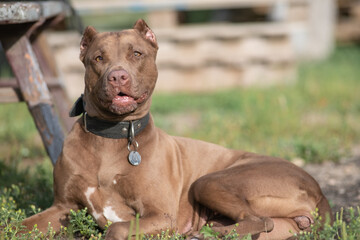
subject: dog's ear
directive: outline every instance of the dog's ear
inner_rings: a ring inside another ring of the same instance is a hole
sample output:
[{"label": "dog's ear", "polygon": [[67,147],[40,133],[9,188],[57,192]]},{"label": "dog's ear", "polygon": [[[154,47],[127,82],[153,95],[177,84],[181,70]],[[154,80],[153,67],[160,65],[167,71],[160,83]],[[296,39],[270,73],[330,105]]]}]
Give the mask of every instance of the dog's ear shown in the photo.
[{"label": "dog's ear", "polygon": [[151,30],[143,19],[138,19],[134,26],[134,29],[139,31],[142,36],[146,39],[149,40],[152,45],[156,48],[158,48],[156,37],[153,31]]},{"label": "dog's ear", "polygon": [[90,26],[88,26],[85,30],[82,37],[80,44],[80,59],[83,63],[85,55],[92,40],[97,33],[96,29],[94,27]]}]

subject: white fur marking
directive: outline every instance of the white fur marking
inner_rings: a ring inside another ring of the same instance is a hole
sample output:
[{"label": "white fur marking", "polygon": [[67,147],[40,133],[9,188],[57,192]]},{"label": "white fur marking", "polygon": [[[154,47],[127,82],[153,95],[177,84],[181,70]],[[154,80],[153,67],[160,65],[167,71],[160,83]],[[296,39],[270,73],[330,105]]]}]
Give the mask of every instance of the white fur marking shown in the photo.
[{"label": "white fur marking", "polygon": [[114,223],[115,222],[123,222],[123,220],[116,215],[115,210],[114,212],[111,206],[108,206],[103,209],[103,213],[106,219]]},{"label": "white fur marking", "polygon": [[90,200],[90,196],[95,192],[95,187],[88,187],[88,188],[85,193],[86,198],[90,206],[92,213],[91,213],[96,220],[98,220],[101,216],[102,215],[96,212],[92,203]]},{"label": "white fur marking", "polygon": [[117,182],[115,178],[113,181],[114,186],[116,183],[117,185]]}]

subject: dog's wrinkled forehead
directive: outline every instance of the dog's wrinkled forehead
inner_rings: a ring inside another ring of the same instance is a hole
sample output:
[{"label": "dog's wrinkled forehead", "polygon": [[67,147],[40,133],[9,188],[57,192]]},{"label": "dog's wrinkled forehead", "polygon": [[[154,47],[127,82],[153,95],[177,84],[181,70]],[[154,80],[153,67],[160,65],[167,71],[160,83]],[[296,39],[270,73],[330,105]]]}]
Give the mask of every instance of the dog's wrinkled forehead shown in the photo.
[{"label": "dog's wrinkled forehead", "polygon": [[125,30],[127,31],[115,32],[99,33],[93,40],[84,56],[86,58],[94,58],[98,56],[107,57],[118,57],[126,55],[127,52],[135,50],[143,53],[147,53],[151,51],[156,51],[146,40],[139,37],[137,32],[133,30]]},{"label": "dog's wrinkled forehead", "polygon": [[117,53],[120,49],[123,51],[129,50],[131,49],[139,51],[149,52],[153,51],[155,56],[158,48],[156,39],[155,35],[152,31],[143,20],[139,19],[136,23],[133,29],[129,29],[118,32],[112,32],[98,33],[94,28],[90,26],[85,29],[81,42],[80,47],[80,58],[82,62],[86,61],[86,58],[93,57],[88,55],[98,54],[111,53]]},{"label": "dog's wrinkled forehead", "polygon": [[99,43],[93,45],[95,45],[107,51],[111,51],[122,48],[123,49],[137,48],[141,48],[148,51],[155,50],[151,45],[146,39],[143,39],[137,31],[130,29],[132,30],[124,30],[120,32],[113,32],[101,33],[94,41]]}]

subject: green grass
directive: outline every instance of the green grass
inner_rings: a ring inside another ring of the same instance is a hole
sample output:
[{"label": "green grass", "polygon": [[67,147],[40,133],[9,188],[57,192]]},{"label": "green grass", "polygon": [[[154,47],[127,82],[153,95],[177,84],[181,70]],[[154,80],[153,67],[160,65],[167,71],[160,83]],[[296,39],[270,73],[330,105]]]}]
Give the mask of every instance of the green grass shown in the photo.
[{"label": "green grass", "polygon": [[[307,162],[320,162],[330,160],[337,160],[341,157],[349,155],[352,147],[360,142],[360,69],[357,65],[360,61],[360,48],[352,46],[339,48],[328,61],[317,63],[308,63],[301,66],[297,84],[290,86],[279,86],[261,89],[248,88],[244,89],[235,89],[212,93],[201,93],[157,94],[153,96],[152,113],[155,119],[156,125],[171,134],[201,139],[223,145],[230,148],[243,149],[260,153],[279,156],[289,159],[296,157],[304,158]],[[26,108],[25,104],[2,104],[0,110],[0,159],[25,158],[42,158],[46,155],[34,125]]]},{"label": "green grass", "polygon": [[[336,161],[343,157],[349,156],[353,147],[360,144],[360,74],[360,49],[354,46],[338,48],[329,60],[322,62],[303,64],[300,69],[298,82],[291,86],[279,86],[261,89],[250,88],[244,89],[235,89],[212,93],[201,93],[157,94],[153,96],[152,112],[156,125],[173,135],[178,135],[205,140],[229,147],[282,157],[287,159],[300,158],[307,162],[313,163],[327,161]],[[1,206],[0,219],[0,226],[11,226],[5,234],[11,234],[10,229],[14,229],[23,217],[50,206],[52,199],[52,167],[25,104],[2,104],[0,108],[0,202]],[[360,220],[358,213],[353,211],[353,215],[347,223],[339,222],[328,228],[337,233],[346,231],[347,237],[342,236],[334,239],[356,239],[347,236],[359,233],[354,230]],[[101,232],[96,232],[96,228],[82,211],[78,219],[86,221],[79,226],[88,226],[95,238],[101,239]],[[64,234],[77,235],[75,224],[69,229],[64,230]],[[2,232],[0,239],[8,239]],[[316,230],[316,234],[320,234],[320,230]]]},{"label": "green grass", "polygon": [[[359,143],[360,137],[360,69],[357,64],[360,60],[360,49],[354,47],[338,49],[328,61],[320,63],[309,63],[301,66],[299,79],[297,84],[293,86],[281,86],[263,89],[238,89],[208,94],[194,94],[158,95],[154,96],[152,111],[157,125],[172,134],[197,138],[216,143],[232,148],[243,149],[283,157],[289,159],[299,157],[308,162],[320,162],[330,160],[337,161],[339,157],[348,155],[353,145]],[[189,127],[178,130],[176,123],[185,125]]]}]

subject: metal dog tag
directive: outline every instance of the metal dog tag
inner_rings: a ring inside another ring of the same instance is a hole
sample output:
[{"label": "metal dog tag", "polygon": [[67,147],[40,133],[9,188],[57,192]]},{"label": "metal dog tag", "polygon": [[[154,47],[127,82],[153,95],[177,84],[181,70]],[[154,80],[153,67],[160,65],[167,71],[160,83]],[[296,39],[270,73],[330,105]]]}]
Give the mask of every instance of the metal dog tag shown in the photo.
[{"label": "metal dog tag", "polygon": [[134,166],[136,166],[140,164],[141,162],[141,155],[136,151],[131,151],[129,154],[128,159],[131,165],[132,164]]}]

